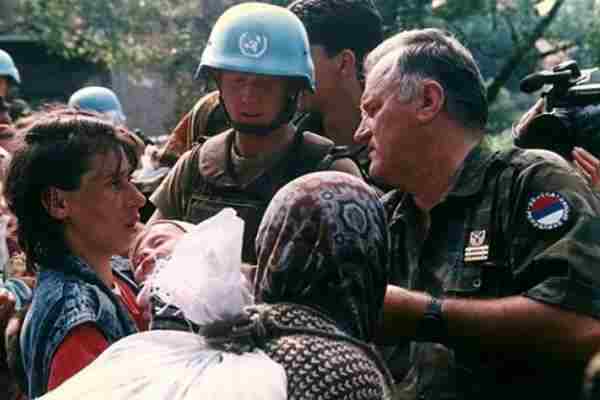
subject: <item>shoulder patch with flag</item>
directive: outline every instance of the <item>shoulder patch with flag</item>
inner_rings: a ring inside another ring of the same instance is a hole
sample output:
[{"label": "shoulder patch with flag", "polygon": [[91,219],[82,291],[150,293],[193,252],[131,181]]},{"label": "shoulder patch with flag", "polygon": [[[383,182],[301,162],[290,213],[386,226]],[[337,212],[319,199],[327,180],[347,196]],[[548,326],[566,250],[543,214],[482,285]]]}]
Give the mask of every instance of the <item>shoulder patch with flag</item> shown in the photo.
[{"label": "shoulder patch with flag", "polygon": [[570,214],[570,206],[561,194],[554,192],[544,192],[530,198],[526,212],[527,218],[532,225],[537,228],[543,230],[552,230],[561,227],[568,221]]}]

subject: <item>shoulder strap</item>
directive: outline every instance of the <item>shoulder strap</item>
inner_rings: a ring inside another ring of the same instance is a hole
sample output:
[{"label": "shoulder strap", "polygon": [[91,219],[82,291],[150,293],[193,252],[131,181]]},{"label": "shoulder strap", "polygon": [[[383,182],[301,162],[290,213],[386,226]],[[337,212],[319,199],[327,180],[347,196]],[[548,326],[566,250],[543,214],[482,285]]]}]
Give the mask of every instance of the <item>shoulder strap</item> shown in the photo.
[{"label": "shoulder strap", "polygon": [[200,155],[201,149],[206,141],[207,138],[204,138],[203,142],[196,145],[192,148],[190,156],[190,165],[195,168],[195,172],[192,179],[191,178],[190,183],[186,189],[189,198],[192,193],[196,191],[201,187],[205,187],[206,181],[203,177],[200,171]]},{"label": "shoulder strap", "polygon": [[371,179],[368,174],[368,165],[361,164],[360,156],[366,149],[366,145],[356,146],[350,146],[344,145],[342,146],[334,146],[326,157],[322,160],[322,167],[320,170],[330,169],[332,164],[337,161],[343,159],[350,159],[358,168],[364,180],[372,185]]},{"label": "shoulder strap", "polygon": [[299,176],[311,172],[328,169],[335,160],[328,156],[334,148],[334,143],[329,139],[311,132],[306,131],[298,134],[299,139],[296,143],[295,148],[293,151],[295,157],[292,166],[295,176]]},{"label": "shoulder strap", "polygon": [[191,148],[194,144],[199,142],[204,138],[216,135],[226,129],[228,125],[222,110],[218,91],[214,91],[201,98],[193,107],[191,113],[190,124],[186,141],[187,148]]}]

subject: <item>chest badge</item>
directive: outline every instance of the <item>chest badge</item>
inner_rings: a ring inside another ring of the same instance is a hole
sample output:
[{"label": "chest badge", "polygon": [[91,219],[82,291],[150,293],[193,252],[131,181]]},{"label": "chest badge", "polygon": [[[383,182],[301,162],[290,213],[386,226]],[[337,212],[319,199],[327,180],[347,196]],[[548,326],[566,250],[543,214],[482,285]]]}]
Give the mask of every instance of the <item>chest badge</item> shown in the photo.
[{"label": "chest badge", "polygon": [[468,262],[483,261],[487,260],[489,256],[489,245],[486,244],[486,230],[475,230],[470,232],[469,237],[469,246],[466,247],[464,251],[464,262]]},{"label": "chest badge", "polygon": [[570,213],[570,207],[564,197],[558,193],[554,192],[545,192],[530,198],[526,212],[527,220],[536,228],[543,230],[552,230],[562,226],[568,221]]}]

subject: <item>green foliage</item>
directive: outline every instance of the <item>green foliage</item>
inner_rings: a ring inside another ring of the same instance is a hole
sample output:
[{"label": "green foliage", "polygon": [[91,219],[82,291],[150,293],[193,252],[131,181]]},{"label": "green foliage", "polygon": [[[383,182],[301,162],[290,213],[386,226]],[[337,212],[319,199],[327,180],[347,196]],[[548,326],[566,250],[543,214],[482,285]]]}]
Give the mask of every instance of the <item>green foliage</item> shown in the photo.
[{"label": "green foliage", "polygon": [[[134,74],[148,69],[159,70],[176,86],[178,115],[189,108],[203,91],[203,87],[191,79],[213,23],[225,8],[242,0],[20,0],[15,31],[35,36],[45,43],[50,49],[66,58],[82,58],[100,63],[110,67],[124,65]],[[383,16],[386,36],[405,29],[435,26],[454,32],[474,53],[488,82],[501,89],[493,100],[489,129],[493,132],[500,133],[535,100],[535,96],[518,94],[518,79],[539,68],[540,53],[530,44],[525,51],[513,57],[522,47],[543,17],[538,14],[535,7],[539,0],[449,0],[443,1],[421,0],[373,0]],[[552,22],[543,33],[544,38],[559,51],[564,49],[569,56],[578,59],[583,66],[600,65],[600,12],[597,0],[570,0],[565,2]],[[292,0],[269,0],[274,4],[285,6]],[[506,63],[512,56],[514,65]],[[501,80],[494,81],[501,74]]]},{"label": "green foliage", "polygon": [[505,88],[502,88],[495,102],[490,105],[489,112],[489,118],[487,130],[491,136],[501,136],[511,131],[512,126],[515,121],[519,120],[524,110],[528,109],[534,102],[534,97],[518,92],[512,92]]},{"label": "green foliage", "polygon": [[115,1],[102,2],[89,0],[25,0],[20,3],[20,14],[22,18],[21,30],[34,35],[48,45],[50,49],[66,58],[82,58],[111,65],[127,59],[142,62],[151,51],[140,44],[134,34],[141,27],[136,24],[136,19],[127,18],[134,9],[140,13],[145,13],[147,9],[133,2]]},{"label": "green foliage", "polygon": [[[222,0],[21,0],[18,8],[16,24],[13,30],[32,36],[44,43],[53,52],[66,59],[85,59],[111,68],[125,66],[127,71],[135,77],[139,77],[149,70],[161,72],[176,89],[178,96],[175,113],[177,117],[190,108],[196,98],[202,94],[202,86],[193,81],[193,74],[213,23],[226,7]],[[177,121],[168,121],[171,126]]]}]

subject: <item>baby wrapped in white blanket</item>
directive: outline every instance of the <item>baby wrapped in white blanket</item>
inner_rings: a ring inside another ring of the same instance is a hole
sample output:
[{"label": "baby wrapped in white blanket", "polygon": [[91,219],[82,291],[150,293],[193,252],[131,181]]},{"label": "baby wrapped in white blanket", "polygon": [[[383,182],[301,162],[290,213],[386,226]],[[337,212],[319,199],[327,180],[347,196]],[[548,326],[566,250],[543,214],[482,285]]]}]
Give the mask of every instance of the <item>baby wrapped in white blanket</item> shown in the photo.
[{"label": "baby wrapped in white blanket", "polygon": [[[210,346],[201,335],[187,332],[160,330],[135,334],[120,340],[111,346],[94,362],[57,388],[40,398],[44,400],[99,399],[127,400],[242,399],[287,399],[287,383],[285,370],[259,349],[238,354]],[[225,209],[217,215],[203,222],[182,237],[168,262],[156,270],[147,283],[151,291],[163,301],[180,309],[186,319],[202,327],[217,322],[227,322],[243,314],[243,308],[254,303],[241,274],[241,252],[243,232],[243,222],[232,209]]]}]

